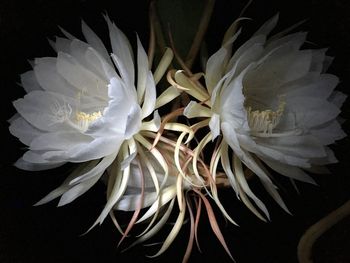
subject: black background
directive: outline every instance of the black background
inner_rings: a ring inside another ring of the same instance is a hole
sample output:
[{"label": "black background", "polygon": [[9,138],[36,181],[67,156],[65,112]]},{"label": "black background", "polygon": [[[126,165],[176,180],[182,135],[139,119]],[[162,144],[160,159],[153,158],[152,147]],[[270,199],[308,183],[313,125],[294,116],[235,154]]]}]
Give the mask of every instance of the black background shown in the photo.
[{"label": "black background", "polygon": [[[139,33],[142,42],[147,46],[148,32],[147,1],[130,0],[126,1],[88,1],[46,1],[42,0],[24,1],[0,0],[0,40],[1,138],[0,211],[0,262],[153,262],[143,255],[155,254],[156,248],[139,246],[124,253],[120,253],[116,246],[120,236],[109,219],[85,236],[79,236],[87,230],[97,217],[104,204],[104,186],[100,183],[73,203],[61,208],[56,208],[57,201],[38,207],[31,206],[54,188],[58,186],[68,174],[69,166],[42,172],[29,172],[21,171],[13,167],[12,163],[23,154],[24,146],[8,133],[8,125],[6,121],[16,112],[10,102],[24,95],[24,91],[15,83],[19,81],[19,74],[30,69],[28,59],[54,55],[46,39],[60,34],[57,24],[80,38],[80,20],[84,19],[104,40],[108,41],[106,25],[101,14],[106,11],[120,28],[128,35],[129,39],[135,39],[135,31]],[[350,194],[349,163],[348,153],[349,137],[332,146],[340,163],[328,166],[332,173],[328,175],[316,176],[315,180],[319,183],[318,187],[299,183],[301,194],[297,194],[286,180],[280,178],[282,194],[294,216],[288,215],[278,207],[261,191],[258,183],[252,180],[253,186],[267,203],[271,213],[272,223],[262,223],[251,214],[235,198],[232,190],[223,190],[220,195],[231,216],[240,224],[239,228],[227,224],[218,216],[221,228],[230,249],[237,262],[297,262],[296,249],[299,238],[309,226],[349,199]],[[315,48],[329,47],[328,55],[336,57],[329,71],[339,76],[341,80],[338,89],[349,95],[350,27],[350,5],[347,0],[271,1],[254,1],[245,15],[255,20],[246,23],[244,36],[248,36],[264,21],[279,10],[281,17],[278,29],[281,30],[303,19],[309,19],[298,29],[309,32],[308,40],[315,44]],[[346,249],[350,247],[350,222],[343,222],[333,235],[325,235],[316,245],[316,262],[350,262],[350,256]],[[217,1],[206,39],[210,53],[217,49],[226,28],[237,16],[246,1],[221,0]],[[190,262],[211,262],[215,259],[219,262],[230,262],[211,230],[203,212],[199,232],[202,254],[194,247]],[[154,262],[180,262],[185,251],[188,238],[188,223],[168,251]],[[349,117],[349,102],[345,102],[341,116],[345,119]],[[151,241],[158,242],[163,240],[167,232],[163,232]],[[349,134],[349,123],[345,121],[344,129]],[[167,225],[164,230],[170,231],[172,225]],[[126,214],[121,214],[120,218],[125,218]]]}]

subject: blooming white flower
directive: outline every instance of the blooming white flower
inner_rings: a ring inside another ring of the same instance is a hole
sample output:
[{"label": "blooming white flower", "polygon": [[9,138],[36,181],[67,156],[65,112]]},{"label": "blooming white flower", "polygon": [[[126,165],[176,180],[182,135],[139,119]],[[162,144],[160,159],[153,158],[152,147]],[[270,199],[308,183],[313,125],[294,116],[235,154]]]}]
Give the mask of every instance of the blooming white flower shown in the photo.
[{"label": "blooming white flower", "polygon": [[[262,203],[251,191],[244,177],[241,161],[259,177],[270,194],[286,209],[275,188],[266,170],[260,160],[278,173],[300,181],[315,182],[303,170],[316,171],[315,167],[337,161],[328,145],[346,136],[336,119],[340,111],[341,104],[345,99],[345,95],[337,91],[333,91],[338,82],[338,78],[331,74],[324,73],[330,63],[330,58],[325,55],[326,49],[315,50],[300,49],[305,41],[306,33],[301,32],[287,35],[281,33],[271,37],[267,37],[275,26],[278,20],[278,14],[268,21],[246,42],[231,55],[232,43],[239,37],[240,31],[230,38],[225,40],[222,47],[209,58],[206,67],[205,78],[207,90],[210,95],[209,108],[193,101],[186,107],[185,114],[190,117],[210,116],[209,124],[212,140],[222,133],[223,141],[221,145],[222,153],[221,161],[233,187],[249,207],[256,212],[245,195],[249,196],[268,215],[266,208]],[[233,162],[234,170],[231,170],[227,152],[228,145],[234,152]]]},{"label": "blooming white flower", "polygon": [[[123,142],[132,140],[132,137],[140,131],[143,119],[154,112],[156,100],[156,94],[154,78],[149,68],[147,55],[137,37],[137,91],[135,87],[135,68],[133,54],[130,44],[125,36],[106,15],[113,52],[110,57],[101,39],[82,21],[82,30],[87,43],[79,40],[63,30],[66,38],[57,37],[52,44],[57,53],[57,57],[47,57],[34,59],[33,70],[21,75],[21,82],[27,94],[13,103],[18,113],[11,119],[10,132],[21,140],[29,149],[16,163],[17,167],[27,170],[41,170],[56,167],[68,162],[75,162],[79,163],[91,161],[81,167],[80,172],[70,176],[60,189],[42,201],[48,201],[64,193],[59,205],[66,204],[85,192],[98,181],[106,169],[117,157]],[[123,153],[124,166],[128,165],[135,155],[136,147],[129,147]]]}]

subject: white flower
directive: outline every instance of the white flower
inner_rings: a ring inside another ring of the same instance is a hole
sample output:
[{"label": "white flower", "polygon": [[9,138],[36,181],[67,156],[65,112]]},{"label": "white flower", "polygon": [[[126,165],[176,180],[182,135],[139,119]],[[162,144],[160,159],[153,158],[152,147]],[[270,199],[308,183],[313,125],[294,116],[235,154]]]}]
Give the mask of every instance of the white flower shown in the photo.
[{"label": "white flower", "polygon": [[[133,55],[131,47],[125,35],[106,17],[113,52],[110,57],[108,52],[99,37],[83,22],[82,30],[87,43],[81,41],[64,31],[66,38],[57,37],[56,41],[52,44],[57,52],[57,57],[47,57],[34,59],[33,70],[21,75],[21,83],[28,94],[13,103],[18,113],[11,119],[10,132],[30,148],[16,163],[17,167],[27,170],[41,170],[56,167],[68,162],[80,162],[93,161],[83,166],[78,174],[72,175],[56,194],[51,195],[48,199],[64,194],[61,200],[60,205],[70,202],[90,188],[93,184],[97,182],[107,168],[115,159],[119,152],[121,145],[140,131],[143,119],[153,113],[156,101],[156,93],[153,75],[149,69],[147,56],[138,38],[137,41],[137,91],[135,85],[135,68]],[[123,156],[129,164],[135,154],[129,149]]]},{"label": "white flower", "polygon": [[[334,91],[339,79],[333,75],[324,73],[330,63],[330,58],[325,55],[325,49],[316,50],[300,49],[305,42],[306,34],[302,32],[287,35],[283,33],[267,38],[278,21],[278,14],[268,21],[246,42],[231,55],[232,43],[239,37],[240,31],[226,41],[220,49],[210,57],[206,65],[205,80],[210,99],[209,106],[211,111],[208,115],[208,108],[193,101],[184,111],[187,116],[203,116],[210,115],[210,124],[211,134],[213,139],[222,133],[223,137],[221,160],[226,173],[236,191],[247,205],[252,207],[245,195],[249,195],[268,217],[267,209],[251,191],[244,177],[241,161],[260,178],[263,184],[272,196],[285,208],[266,170],[259,160],[277,172],[291,178],[309,182],[314,182],[303,170],[316,171],[315,167],[321,165],[337,162],[332,151],[327,146],[344,137],[345,135],[336,119],[340,112],[341,103],[345,100],[345,95],[340,92]],[[234,152],[233,162],[234,170],[231,170],[227,152],[227,143]]]}]

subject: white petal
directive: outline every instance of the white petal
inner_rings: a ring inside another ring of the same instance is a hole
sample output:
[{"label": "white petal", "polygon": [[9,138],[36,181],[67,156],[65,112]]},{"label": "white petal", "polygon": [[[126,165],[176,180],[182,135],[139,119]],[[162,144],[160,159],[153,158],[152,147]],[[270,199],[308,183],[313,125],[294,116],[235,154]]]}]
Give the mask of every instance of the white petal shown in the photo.
[{"label": "white petal", "polygon": [[[236,68],[234,76],[238,75],[240,73],[252,63],[255,61],[257,61],[259,57],[260,57],[264,50],[262,44],[258,43],[249,47],[249,49],[244,52],[235,62],[238,65],[235,65]],[[233,59],[232,62],[234,62],[235,61]]]},{"label": "white petal", "polygon": [[19,158],[14,165],[18,168],[23,170],[32,171],[40,171],[44,170],[53,169],[63,165],[66,162],[52,163],[33,163],[25,161],[23,158]]},{"label": "white petal", "polygon": [[136,150],[135,152],[132,153],[125,158],[120,164],[120,168],[121,170],[125,170],[128,166],[130,166],[131,163],[135,158],[137,154]]},{"label": "white petal", "polygon": [[264,158],[262,160],[270,167],[278,173],[283,175],[300,181],[307,182],[312,184],[316,184],[312,177],[311,177],[307,174],[301,169],[300,168],[288,165],[275,161]]},{"label": "white petal", "polygon": [[[71,130],[71,127],[67,125],[64,121],[65,117],[69,117],[71,107],[73,107],[73,101],[67,97],[57,94],[51,92],[47,92],[36,90],[25,95],[23,99],[19,99],[13,102],[14,106],[18,112],[22,117],[32,125],[41,130],[46,131],[55,131],[59,129],[64,130]],[[71,104],[72,106],[68,105]]]},{"label": "white petal", "polygon": [[[135,210],[139,204],[141,196],[140,194],[129,194],[131,195],[125,194],[120,200],[120,201],[112,208],[116,210],[127,211],[135,211]],[[145,192],[143,198],[142,208],[145,208],[150,206],[153,204],[157,197],[157,193],[155,192]]]},{"label": "white petal", "polygon": [[59,132],[46,133],[36,137],[36,138],[31,141],[30,148],[32,150],[67,150],[74,147],[78,145],[85,145],[91,142],[92,138],[83,134],[75,132],[63,132],[57,131]]},{"label": "white petal", "polygon": [[70,52],[70,48],[71,40],[64,38],[56,37],[56,40],[54,44],[55,45],[55,49],[57,53],[60,52],[68,53]]},{"label": "white petal", "polygon": [[296,166],[304,168],[308,168],[311,166],[308,159],[292,156],[277,150],[270,148],[272,147],[268,147],[258,144],[257,143],[257,148],[255,152],[257,152],[259,156],[265,157],[269,157],[269,158],[279,162],[287,164],[292,166]]},{"label": "white petal", "polygon": [[91,64],[87,62],[86,57],[86,51],[91,47],[86,43],[77,39],[73,39],[75,40],[71,41],[69,54],[83,67],[89,70],[102,79],[103,79],[102,69]]},{"label": "white petal", "polygon": [[333,104],[323,99],[320,99],[316,97],[286,97],[286,110],[295,116],[295,122],[297,126],[301,128],[308,127],[313,127],[327,122],[336,118],[340,112],[339,108]]},{"label": "white petal", "polygon": [[328,72],[327,71],[328,69],[332,63],[334,59],[333,57],[329,56],[325,56],[323,63],[323,68],[322,73]]},{"label": "white petal", "polygon": [[310,73],[305,76],[295,81],[289,82],[284,85],[280,88],[280,94],[284,94],[288,97],[316,97],[322,99],[327,99],[335,88],[339,82],[339,79],[335,75],[327,74],[322,74],[320,75],[316,73]]},{"label": "white petal", "polygon": [[105,16],[108,25],[111,42],[113,53],[114,54],[120,59],[120,65],[117,65],[118,69],[123,68],[126,72],[125,76],[123,78],[126,80],[127,77],[127,83],[130,85],[134,85],[134,71],[135,71],[134,67],[132,51],[130,44],[127,38],[126,37],[114,23],[112,23],[108,16]]},{"label": "white petal", "polygon": [[222,47],[208,59],[206,66],[206,73],[205,78],[206,86],[208,90],[209,94],[211,94],[216,84],[217,84],[224,74],[225,64],[224,66],[223,61],[226,57],[228,53],[227,49],[223,47]]},{"label": "white petal", "polygon": [[272,41],[268,41],[267,45],[265,49],[265,54],[267,54],[280,46],[289,45],[293,51],[299,50],[306,40],[307,34],[306,32],[296,32],[298,33],[289,34],[281,38]]},{"label": "white petal", "polygon": [[6,121],[10,124],[16,120],[16,119],[21,118],[21,115],[18,113],[16,113]]},{"label": "white petal", "polygon": [[78,89],[74,87],[58,74],[56,66],[57,59],[48,57],[46,58],[35,59],[35,65],[34,69],[35,75],[41,87],[45,90],[63,94],[69,97],[77,97]]},{"label": "white petal", "polygon": [[267,35],[274,29],[277,24],[279,17],[279,13],[278,13],[275,15],[267,21],[255,32],[253,36],[262,35]]},{"label": "white petal", "polygon": [[327,50],[328,49],[320,49],[316,50],[312,50],[312,62],[310,66],[310,72],[316,72],[320,73],[323,72],[324,66],[325,54]]},{"label": "white petal", "polygon": [[[231,58],[227,66],[227,71],[232,69],[233,65],[239,60],[242,60],[242,56],[248,56],[252,57],[252,60],[253,60],[254,57],[258,57],[258,55],[251,56],[250,51],[253,47],[253,50],[258,47],[261,47],[261,52],[263,51],[262,47],[266,40],[266,36],[262,35],[257,35],[259,36],[252,37],[241,46],[240,46]],[[253,61],[250,61],[249,60],[248,64],[251,62]]]},{"label": "white petal", "polygon": [[147,55],[142,45],[138,36],[137,34],[137,85],[137,89],[138,101],[140,105],[144,97],[147,83],[148,73],[149,72],[148,59]]},{"label": "white petal", "polygon": [[201,104],[191,100],[185,108],[183,114],[185,116],[188,118],[203,117],[211,117],[212,114],[209,108],[204,106]]},{"label": "white petal", "polygon": [[210,120],[209,124],[210,130],[212,134],[212,140],[213,140],[218,136],[220,135],[220,115],[214,113],[211,117]]},{"label": "white petal", "polygon": [[34,205],[38,206],[36,205],[41,205],[47,203],[60,196],[70,189],[71,187],[68,183],[73,179],[77,177],[81,174],[85,173],[93,168],[97,163],[97,161],[93,161],[81,164],[76,168],[74,170],[64,181],[61,185],[52,191]]},{"label": "white petal", "polygon": [[94,177],[90,178],[90,179],[83,182],[74,186],[64,193],[61,198],[59,202],[58,207],[63,206],[73,201],[80,196],[90,189],[100,178],[103,174],[103,170],[102,172],[95,174]]},{"label": "white petal", "polygon": [[103,112],[103,116],[93,122],[89,125],[88,130],[84,133],[96,137],[102,137],[109,136],[114,133],[119,134],[124,134],[126,129],[127,119],[131,106],[130,104],[131,102],[126,90],[126,88],[120,80],[114,78],[108,86],[109,97],[111,98],[108,103],[108,105]]},{"label": "white petal", "polygon": [[105,61],[111,65],[111,61],[109,55],[109,54],[102,41],[101,40],[91,29],[83,20],[82,23],[82,31],[85,38],[89,44],[90,45],[105,59]]},{"label": "white petal", "polygon": [[267,96],[275,89],[285,83],[299,78],[308,73],[311,61],[311,52],[307,51],[292,52],[291,45],[285,45],[273,51],[270,55],[263,59],[263,62],[255,69],[248,72],[245,78],[244,86],[249,87],[246,90],[248,96],[256,97]]},{"label": "white petal", "polygon": [[27,145],[31,145],[30,144],[34,138],[42,134],[43,132],[29,124],[26,120],[21,117],[18,118],[11,122],[11,124],[9,128],[10,133],[18,138],[23,143]]},{"label": "white petal", "polygon": [[21,80],[21,84],[26,92],[28,93],[34,90],[42,90],[42,89],[39,84],[34,73],[34,71],[28,71],[20,75]]},{"label": "white petal", "polygon": [[327,154],[327,156],[323,158],[317,158],[310,160],[311,163],[315,165],[325,165],[335,163],[339,162],[338,161],[334,154],[334,153],[329,147],[325,147],[325,150]]},{"label": "white petal", "polygon": [[347,95],[339,91],[334,91],[331,95],[328,100],[334,105],[338,107],[339,108],[341,108],[347,97]]},{"label": "white petal", "polygon": [[268,138],[262,138],[257,142],[260,146],[264,146],[278,151],[284,154],[304,158],[315,158],[324,157],[326,154],[321,143],[312,136],[308,135],[303,136],[291,136]]},{"label": "white petal", "polygon": [[221,118],[223,122],[230,122],[231,128],[236,128],[240,127],[247,126],[247,115],[245,110],[244,105],[245,98],[243,94],[243,85],[242,81],[248,71],[255,66],[253,63],[246,68],[225,87],[222,90],[220,95],[221,99],[220,106],[220,112]]},{"label": "white petal", "polygon": [[42,154],[43,158],[50,161],[57,161],[55,162],[68,160],[71,162],[82,162],[102,158],[108,155],[118,152],[121,145],[124,140],[125,139],[121,136],[117,134],[109,137],[102,137],[94,139],[92,142],[88,143],[75,145],[74,147],[70,148],[65,151],[49,151]]},{"label": "white petal", "polygon": [[57,70],[62,77],[64,78],[72,85],[83,92],[88,92],[90,96],[94,96],[103,99],[107,99],[107,84],[105,80],[103,80],[95,74],[83,67],[71,56],[65,53],[59,52],[57,59]]},{"label": "white petal", "polygon": [[85,54],[85,58],[87,63],[89,63],[94,70],[98,72],[102,75],[104,79],[109,80],[112,78],[118,77],[116,72],[114,69],[113,65],[112,65],[94,49],[90,47],[86,50]]},{"label": "white petal", "polygon": [[148,71],[147,76],[146,88],[144,96],[144,101],[142,105],[142,119],[149,116],[154,111],[156,103],[156,89],[152,73],[150,72],[152,71]]},{"label": "white petal", "polygon": [[83,182],[88,181],[93,178],[97,176],[97,177],[106,170],[109,165],[113,162],[116,157],[118,152],[116,152],[112,154],[104,157],[97,165],[90,170],[86,171],[70,181],[69,184],[72,185],[79,184]]},{"label": "white petal", "polygon": [[23,156],[22,157],[23,160],[27,162],[36,164],[45,165],[49,165],[62,162],[66,162],[64,161],[51,161],[45,160],[40,152],[37,152],[30,150],[26,152],[25,152]]},{"label": "white petal", "polygon": [[126,139],[129,139],[130,138],[137,133],[138,133],[141,127],[142,116],[142,112],[138,104],[133,104],[128,114],[125,132],[124,135]]},{"label": "white petal", "polygon": [[340,125],[337,120],[335,120],[318,127],[316,127],[310,130],[312,134],[312,135],[316,136],[319,141],[324,145],[328,145],[333,143],[337,140],[339,140],[347,136],[346,135],[346,134],[342,129]]},{"label": "white petal", "polygon": [[65,36],[66,37],[71,40],[76,39],[77,39],[77,38],[62,28],[60,26],[59,28],[61,31]]}]

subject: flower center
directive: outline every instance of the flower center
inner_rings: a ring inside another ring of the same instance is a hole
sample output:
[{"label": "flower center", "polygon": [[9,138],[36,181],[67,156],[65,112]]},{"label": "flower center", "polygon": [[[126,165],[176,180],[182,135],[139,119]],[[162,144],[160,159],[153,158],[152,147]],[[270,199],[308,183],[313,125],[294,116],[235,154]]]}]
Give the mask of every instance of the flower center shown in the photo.
[{"label": "flower center", "polygon": [[273,130],[278,124],[279,123],[282,116],[285,108],[285,104],[286,104],[284,100],[280,100],[277,110],[274,111],[269,109],[261,111],[262,110],[253,110],[251,106],[247,106],[247,114],[248,124],[250,128],[252,131],[253,135],[260,135],[264,134],[268,135],[272,134]]},{"label": "flower center", "polygon": [[86,130],[88,127],[90,123],[96,120],[101,117],[102,117],[102,115],[101,111],[97,111],[92,113],[87,113],[80,111],[76,113],[75,118],[77,122],[78,125],[84,130]]}]

